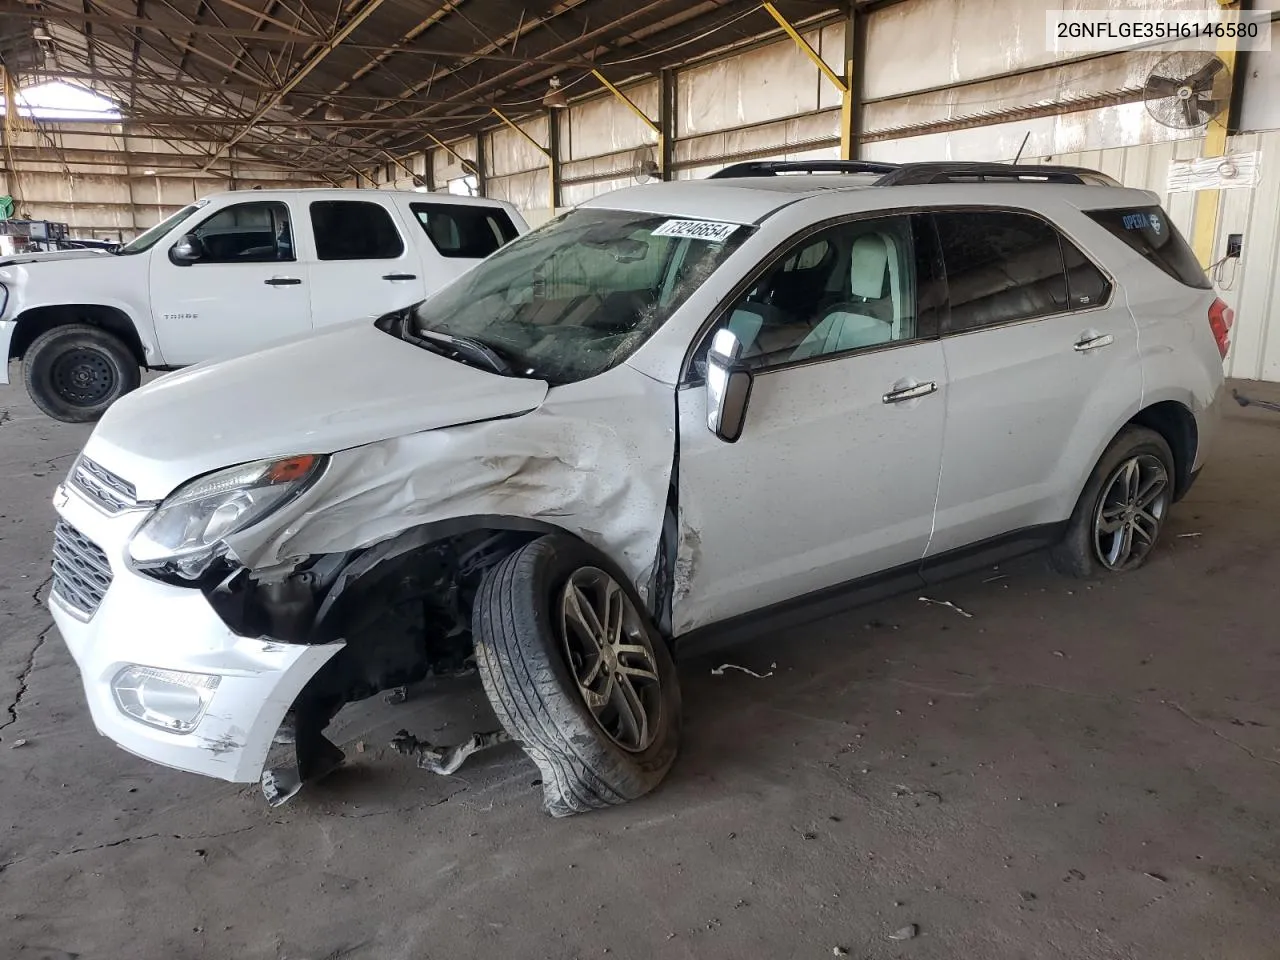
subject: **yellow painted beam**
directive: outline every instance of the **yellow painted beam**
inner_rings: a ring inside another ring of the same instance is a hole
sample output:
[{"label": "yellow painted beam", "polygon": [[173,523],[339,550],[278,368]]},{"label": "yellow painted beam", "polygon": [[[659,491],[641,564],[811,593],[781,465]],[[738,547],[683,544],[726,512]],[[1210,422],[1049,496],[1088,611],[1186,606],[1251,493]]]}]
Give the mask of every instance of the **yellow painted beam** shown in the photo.
[{"label": "yellow painted beam", "polygon": [[[664,134],[659,124],[652,119],[624,93],[607,79],[598,69],[592,69],[593,76],[621,102],[631,110],[648,128],[656,134],[658,139],[657,148],[658,165],[661,171],[664,152]],[[662,169],[662,175],[665,180],[666,171]]]},{"label": "yellow painted beam", "polygon": [[[554,159],[549,149],[542,146],[526,131],[511,120],[496,108],[491,108],[493,114],[499,118],[502,122],[521,136],[542,154],[548,161],[549,208],[554,214],[555,206],[555,186]],[[555,117],[548,117],[548,124],[555,122]]]},{"label": "yellow painted beam", "polygon": [[[846,160],[854,159],[853,124],[854,94],[850,83],[841,93],[840,150],[841,159]],[[849,59],[846,63],[846,76],[853,78],[853,61]],[[852,29],[851,23],[846,29]]]},{"label": "yellow painted beam", "polygon": [[642,110],[624,93],[607,79],[599,70],[593,69],[592,74],[621,102],[626,106],[645,124],[656,134],[661,137],[662,133],[657,123],[653,120]]},{"label": "yellow painted beam", "polygon": [[[847,96],[850,92],[850,85],[845,78],[840,77],[822,58],[794,27],[777,9],[772,3],[766,2],[761,5],[775,20],[784,31],[842,93]],[[851,70],[847,76],[852,76]]]},{"label": "yellow painted beam", "polygon": [[[1197,191],[1193,212],[1192,245],[1197,258],[1203,267],[1208,267],[1212,262],[1217,231],[1220,200],[1220,190]],[[1206,130],[1201,152],[1202,158],[1220,157],[1226,154],[1228,127],[1228,110],[1212,120]],[[1228,89],[1228,101],[1236,81],[1235,73],[1237,61],[1236,39],[1224,37],[1218,43],[1216,53],[1222,59],[1231,78],[1231,85]],[[1234,0],[1219,0],[1227,22],[1233,22],[1239,9],[1239,3]]]}]

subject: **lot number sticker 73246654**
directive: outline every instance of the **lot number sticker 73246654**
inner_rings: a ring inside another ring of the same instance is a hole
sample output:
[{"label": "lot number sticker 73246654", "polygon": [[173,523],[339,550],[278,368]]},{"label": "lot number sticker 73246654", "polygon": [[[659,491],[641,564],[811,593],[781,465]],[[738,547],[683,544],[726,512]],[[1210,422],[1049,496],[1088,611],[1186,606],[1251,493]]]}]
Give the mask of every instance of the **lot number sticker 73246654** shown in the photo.
[{"label": "lot number sticker 73246654", "polygon": [[738,224],[696,220],[668,220],[652,231],[652,236],[663,236],[696,239],[717,243],[724,243],[738,227]]}]

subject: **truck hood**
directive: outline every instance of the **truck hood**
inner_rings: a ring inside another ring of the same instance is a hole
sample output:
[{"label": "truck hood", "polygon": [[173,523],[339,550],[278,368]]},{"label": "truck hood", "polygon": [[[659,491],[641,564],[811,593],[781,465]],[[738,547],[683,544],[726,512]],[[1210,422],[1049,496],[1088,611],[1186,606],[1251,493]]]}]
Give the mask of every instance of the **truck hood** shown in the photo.
[{"label": "truck hood", "polygon": [[140,500],[160,500],[189,479],[220,468],[254,460],[308,453],[322,454],[443,427],[518,415],[539,407],[548,393],[546,381],[505,377],[442,357],[379,330],[366,320],[229,360],[201,364],[167,375],[120,399],[109,408],[85,446],[85,455],[135,486]]},{"label": "truck hood", "polygon": [[18,264],[28,264],[56,260],[70,260],[102,257],[111,255],[108,251],[101,249],[84,248],[66,250],[33,252],[0,257],[0,267]]}]

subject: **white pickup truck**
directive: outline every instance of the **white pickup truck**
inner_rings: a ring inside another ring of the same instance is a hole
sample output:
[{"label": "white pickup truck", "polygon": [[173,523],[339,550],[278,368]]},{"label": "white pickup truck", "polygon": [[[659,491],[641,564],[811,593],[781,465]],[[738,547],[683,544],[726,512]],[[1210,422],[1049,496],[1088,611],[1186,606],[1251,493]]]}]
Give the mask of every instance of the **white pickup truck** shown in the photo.
[{"label": "white pickup truck", "polygon": [[[49,416],[67,422],[95,421],[116,399],[138,386],[142,369],[170,369],[251,352],[263,346],[336,323],[385,314],[420,301],[529,228],[514,206],[498,201],[432,193],[363,190],[311,189],[232,192],[212,195],[187,206],[112,254],[90,249],[0,259],[0,357],[22,360],[25,385],[35,403]],[[8,362],[0,366],[0,383],[8,383]]]}]

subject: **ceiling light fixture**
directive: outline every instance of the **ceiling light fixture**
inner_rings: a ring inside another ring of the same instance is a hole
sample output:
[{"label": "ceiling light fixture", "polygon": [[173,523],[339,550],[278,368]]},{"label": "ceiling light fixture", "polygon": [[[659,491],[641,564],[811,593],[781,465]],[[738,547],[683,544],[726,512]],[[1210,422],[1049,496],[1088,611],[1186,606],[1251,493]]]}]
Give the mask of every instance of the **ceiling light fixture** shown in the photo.
[{"label": "ceiling light fixture", "polygon": [[549,81],[549,89],[542,99],[542,104],[546,107],[554,109],[562,109],[567,108],[569,104],[567,97],[563,91],[561,83],[558,77],[552,77]]}]

